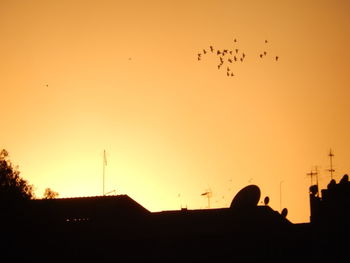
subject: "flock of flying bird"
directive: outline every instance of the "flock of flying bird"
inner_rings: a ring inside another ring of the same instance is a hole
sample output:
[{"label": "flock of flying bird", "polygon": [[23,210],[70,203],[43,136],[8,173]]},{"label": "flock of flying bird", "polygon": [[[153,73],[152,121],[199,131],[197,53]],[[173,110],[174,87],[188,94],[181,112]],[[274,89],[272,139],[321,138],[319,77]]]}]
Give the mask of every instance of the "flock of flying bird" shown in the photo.
[{"label": "flock of flying bird", "polygon": [[[246,58],[246,54],[243,52],[237,47],[234,47],[234,49],[216,49],[212,46],[209,46],[209,49],[203,49],[201,53],[200,51],[198,54],[197,61],[201,61],[204,55],[211,54],[218,56],[219,60],[219,64],[217,66],[218,70],[222,69],[220,68],[225,68],[224,66],[225,62],[227,64],[226,69],[226,76],[231,77],[235,76],[235,75],[230,66],[238,62],[244,62],[245,58]],[[267,51],[263,51],[263,52],[259,54],[260,59],[264,59],[267,55]],[[274,59],[276,62],[279,60],[279,56],[275,56]],[[237,40],[235,37],[234,41],[234,45],[236,46],[237,44]],[[265,44],[268,44],[268,40],[265,40]]]}]

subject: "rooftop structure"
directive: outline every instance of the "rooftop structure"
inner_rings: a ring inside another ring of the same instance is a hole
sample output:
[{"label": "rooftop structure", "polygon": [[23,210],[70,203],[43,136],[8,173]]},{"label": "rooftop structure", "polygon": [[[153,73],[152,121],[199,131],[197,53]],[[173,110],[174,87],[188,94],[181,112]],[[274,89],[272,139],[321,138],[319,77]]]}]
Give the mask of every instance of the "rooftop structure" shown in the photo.
[{"label": "rooftop structure", "polygon": [[[311,223],[293,224],[286,218],[287,209],[280,213],[268,206],[268,197],[264,201],[264,205],[259,205],[260,189],[255,185],[249,185],[237,193],[229,208],[192,210],[186,209],[172,211],[150,212],[127,195],[33,200],[28,202],[25,209],[21,209],[11,221],[7,222],[2,237],[6,241],[2,248],[8,255],[15,256],[14,261],[40,257],[49,258],[55,255],[56,262],[93,260],[99,262],[122,261],[150,261],[155,262],[174,261],[207,262],[212,261],[221,262],[225,261],[242,262],[264,260],[273,261],[285,258],[294,262],[302,258],[306,260],[324,260],[347,259],[346,250],[339,241],[341,236],[349,237],[349,211],[350,189],[348,177],[344,176],[337,185],[333,179],[327,189],[321,190],[322,196],[319,196],[317,186],[311,186],[310,194]],[[31,236],[31,242],[24,242]],[[21,253],[15,253],[19,249]]]}]

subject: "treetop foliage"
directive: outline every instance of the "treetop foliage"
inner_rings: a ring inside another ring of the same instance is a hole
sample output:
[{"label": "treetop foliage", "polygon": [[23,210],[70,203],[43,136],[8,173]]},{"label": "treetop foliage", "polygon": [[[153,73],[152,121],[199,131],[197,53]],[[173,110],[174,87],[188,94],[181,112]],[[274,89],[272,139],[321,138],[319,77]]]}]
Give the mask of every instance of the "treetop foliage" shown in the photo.
[{"label": "treetop foliage", "polygon": [[9,159],[9,154],[4,148],[0,152],[0,202],[11,202],[15,201],[28,200],[34,198],[33,186],[29,184],[26,180],[20,177],[20,172],[18,171],[18,167],[13,165]]},{"label": "treetop foliage", "polygon": [[54,191],[50,188],[46,188],[44,193],[44,197],[42,198],[47,199],[53,199],[58,197],[59,195],[59,193]]}]

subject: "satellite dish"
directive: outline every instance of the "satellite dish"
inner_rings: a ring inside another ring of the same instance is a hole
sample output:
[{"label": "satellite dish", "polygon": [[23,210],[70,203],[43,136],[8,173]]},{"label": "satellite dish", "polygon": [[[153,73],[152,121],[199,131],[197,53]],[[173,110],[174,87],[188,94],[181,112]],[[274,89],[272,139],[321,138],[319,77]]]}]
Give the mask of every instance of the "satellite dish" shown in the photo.
[{"label": "satellite dish", "polygon": [[251,208],[256,207],[259,201],[260,197],[260,190],[258,186],[254,185],[248,185],[239,191],[233,199],[231,203],[230,208]]},{"label": "satellite dish", "polygon": [[269,201],[269,197],[267,195],[264,199],[264,204],[265,206],[268,205]]},{"label": "satellite dish", "polygon": [[286,218],[287,214],[288,214],[288,212],[287,208],[283,208],[281,212],[282,217]]}]

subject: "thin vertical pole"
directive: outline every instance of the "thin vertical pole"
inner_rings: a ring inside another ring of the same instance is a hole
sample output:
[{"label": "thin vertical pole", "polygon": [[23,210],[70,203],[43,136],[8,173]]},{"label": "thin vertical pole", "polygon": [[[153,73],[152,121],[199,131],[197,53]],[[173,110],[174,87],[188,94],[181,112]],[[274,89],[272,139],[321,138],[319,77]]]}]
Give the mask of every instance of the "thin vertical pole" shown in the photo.
[{"label": "thin vertical pole", "polygon": [[318,168],[316,165],[315,170],[316,181],[317,189],[317,196],[319,196],[319,189],[318,174]]},{"label": "thin vertical pole", "polygon": [[312,169],[311,169],[310,173],[307,173],[308,177],[309,175],[311,179],[311,185],[310,186],[314,185],[313,184],[313,180],[312,180],[314,175],[316,175],[316,173],[314,173]]},{"label": "thin vertical pole", "polygon": [[331,176],[331,181],[333,178],[333,172],[335,172],[335,170],[333,168],[333,163],[332,158],[333,160],[334,154],[332,153],[332,149],[331,148],[328,156],[330,157],[330,167],[329,171]]}]

